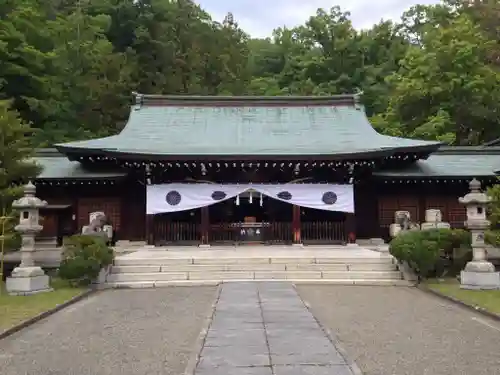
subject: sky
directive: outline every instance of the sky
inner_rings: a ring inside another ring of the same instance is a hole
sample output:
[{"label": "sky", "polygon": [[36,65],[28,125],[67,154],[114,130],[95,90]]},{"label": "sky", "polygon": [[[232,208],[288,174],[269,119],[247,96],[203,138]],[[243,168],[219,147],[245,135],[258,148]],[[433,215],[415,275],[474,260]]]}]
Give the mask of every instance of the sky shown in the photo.
[{"label": "sky", "polygon": [[434,4],[440,2],[436,0],[197,0],[203,9],[211,14],[214,20],[222,21],[227,13],[231,12],[241,28],[253,37],[266,37],[271,35],[273,29],[284,26],[293,27],[304,23],[310,16],[315,14],[317,8],[329,9],[333,6],[339,5],[343,11],[350,11],[354,27],[359,29],[368,28],[382,19],[399,20],[402,13],[410,7],[417,4]]}]

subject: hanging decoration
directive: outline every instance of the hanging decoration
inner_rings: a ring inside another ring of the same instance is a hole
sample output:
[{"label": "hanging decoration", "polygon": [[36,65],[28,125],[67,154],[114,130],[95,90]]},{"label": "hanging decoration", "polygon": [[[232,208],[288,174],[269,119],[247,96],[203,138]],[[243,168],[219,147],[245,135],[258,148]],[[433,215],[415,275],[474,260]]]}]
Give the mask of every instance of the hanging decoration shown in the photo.
[{"label": "hanging decoration", "polygon": [[[217,203],[236,197],[248,189],[247,186],[212,184],[197,184],[173,183],[171,184],[165,184],[147,185],[146,206],[146,210],[147,214],[155,214],[190,210],[208,206]],[[236,202],[239,203],[238,197]]]},{"label": "hanging decoration", "polygon": [[235,197],[235,204],[240,206],[240,194],[249,190],[249,203],[253,203],[253,193],[257,191],[260,195],[260,206],[263,206],[263,195],[284,202],[298,206],[328,211],[338,211],[350,213],[354,213],[354,200],[353,185],[331,184],[247,184],[238,185],[173,183],[173,184],[147,185],[147,214],[155,214],[190,210],[215,204]]},{"label": "hanging decoration", "polygon": [[253,202],[253,198],[252,191],[249,191],[249,204],[252,204]]},{"label": "hanging decoration", "polygon": [[291,184],[273,185],[261,184],[256,186],[254,184],[254,189],[272,198],[302,207],[317,209],[327,211],[337,211],[349,213],[354,213],[354,196],[353,185],[347,184]]}]

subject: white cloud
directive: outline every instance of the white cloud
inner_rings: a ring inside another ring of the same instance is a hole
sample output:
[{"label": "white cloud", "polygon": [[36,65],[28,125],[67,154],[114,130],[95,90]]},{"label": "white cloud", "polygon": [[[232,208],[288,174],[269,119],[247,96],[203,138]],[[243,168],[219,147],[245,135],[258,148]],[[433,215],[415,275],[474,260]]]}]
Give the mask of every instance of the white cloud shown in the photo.
[{"label": "white cloud", "polygon": [[343,11],[351,11],[351,19],[356,28],[367,28],[383,19],[399,20],[403,12],[412,6],[418,4],[437,4],[439,0],[306,0],[197,0],[204,10],[210,12],[215,20],[222,21],[227,12],[232,12],[236,20],[243,29],[254,37],[261,37],[270,36],[273,29],[283,26],[293,27],[302,24],[320,8],[328,9],[338,4]]}]

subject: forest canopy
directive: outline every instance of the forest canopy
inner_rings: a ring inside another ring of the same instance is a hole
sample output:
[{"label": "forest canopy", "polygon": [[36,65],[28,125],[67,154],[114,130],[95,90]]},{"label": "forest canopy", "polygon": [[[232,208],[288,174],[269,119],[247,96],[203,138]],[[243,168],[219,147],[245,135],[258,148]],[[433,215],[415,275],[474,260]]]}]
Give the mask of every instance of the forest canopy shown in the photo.
[{"label": "forest canopy", "polygon": [[12,117],[29,125],[31,147],[46,147],[54,143],[117,134],[127,119],[132,90],[150,94],[242,95],[323,95],[360,93],[367,113],[377,130],[385,134],[432,140],[436,139],[455,145],[475,145],[500,137],[500,4],[496,1],[472,1],[450,0],[431,6],[417,5],[404,13],[399,21],[383,21],[365,30],[355,30],[349,14],[338,7],[320,9],[302,25],[294,28],[277,28],[268,39],[256,39],[244,32],[230,13],[222,23],[212,20],[210,15],[190,0],[3,0],[0,4],[0,101],[11,103]]}]

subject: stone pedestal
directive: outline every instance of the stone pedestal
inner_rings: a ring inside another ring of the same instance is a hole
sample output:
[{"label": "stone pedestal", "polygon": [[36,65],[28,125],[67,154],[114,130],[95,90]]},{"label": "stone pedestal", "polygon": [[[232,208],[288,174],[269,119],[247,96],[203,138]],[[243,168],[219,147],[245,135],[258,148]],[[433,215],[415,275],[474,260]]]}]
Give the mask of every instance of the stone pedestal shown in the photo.
[{"label": "stone pedestal", "polygon": [[[460,275],[461,281],[461,289],[482,290],[495,290],[500,288],[500,272],[475,272],[463,270]],[[492,263],[486,262],[490,264]]]},{"label": "stone pedestal", "polygon": [[449,223],[445,222],[425,222],[421,224],[421,230],[438,229],[450,229],[451,227],[451,225]]},{"label": "stone pedestal", "polygon": [[427,209],[425,212],[425,222],[428,223],[438,223],[442,222],[442,214],[440,210],[438,209]]},{"label": "stone pedestal", "polygon": [[486,260],[485,252],[485,248],[473,248],[474,255],[474,259],[466,264],[465,269],[461,273],[461,289],[500,289],[500,272],[496,272],[493,264]]},{"label": "stone pedestal", "polygon": [[406,231],[413,231],[420,230],[420,225],[416,223],[411,222],[410,217],[410,213],[407,211],[395,211],[395,219],[393,224],[390,224],[389,231],[391,238],[398,236],[401,232]]},{"label": "stone pedestal", "polygon": [[447,222],[442,222],[442,212],[438,209],[427,209],[425,212],[425,221],[421,225],[421,230],[442,229],[450,229],[451,225]]},{"label": "stone pedestal", "polygon": [[402,230],[401,225],[394,223],[392,224],[390,224],[389,231],[389,233],[391,237],[392,238],[396,237]]},{"label": "stone pedestal", "polygon": [[39,267],[34,266],[32,267],[16,267],[13,271],[10,277],[7,278],[6,283],[6,289],[10,295],[29,295],[44,292],[52,291],[49,285],[49,276],[45,275],[43,270]]}]

